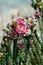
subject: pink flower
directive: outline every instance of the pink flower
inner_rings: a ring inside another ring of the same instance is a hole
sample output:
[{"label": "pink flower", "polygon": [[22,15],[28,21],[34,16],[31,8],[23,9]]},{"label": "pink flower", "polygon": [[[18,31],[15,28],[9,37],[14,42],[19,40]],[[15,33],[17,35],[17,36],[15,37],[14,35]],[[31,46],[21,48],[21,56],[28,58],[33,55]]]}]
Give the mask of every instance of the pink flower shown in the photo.
[{"label": "pink flower", "polygon": [[13,20],[18,24],[21,23],[26,24],[27,20],[23,18],[17,18]]},{"label": "pink flower", "polygon": [[[17,38],[21,35],[25,36],[23,35],[25,34],[26,36],[29,32],[29,28],[30,29],[28,25],[27,24],[27,20],[22,18],[16,18],[16,20],[15,18],[13,22],[12,20],[12,25],[10,25],[11,27],[9,37],[12,38],[16,39]],[[14,27],[15,22],[16,22],[16,26]]]},{"label": "pink flower", "polygon": [[11,38],[17,39],[19,35],[17,33],[14,29],[11,29],[10,34],[9,33],[8,37]]},{"label": "pink flower", "polygon": [[23,24],[24,23],[19,23],[16,27],[16,32],[20,34],[25,34],[29,29],[29,27],[28,26]]},{"label": "pink flower", "polygon": [[15,29],[17,33],[21,34],[25,34],[27,31],[29,29],[27,23],[26,25],[27,21],[27,20],[23,18],[16,18],[18,19],[14,19],[14,20],[17,24]]},{"label": "pink flower", "polygon": [[39,12],[35,12],[34,16],[37,18],[40,18],[41,16],[41,14]]},{"label": "pink flower", "polygon": [[25,26],[21,23],[19,23],[16,27],[16,32],[19,33],[24,33],[24,28]]}]

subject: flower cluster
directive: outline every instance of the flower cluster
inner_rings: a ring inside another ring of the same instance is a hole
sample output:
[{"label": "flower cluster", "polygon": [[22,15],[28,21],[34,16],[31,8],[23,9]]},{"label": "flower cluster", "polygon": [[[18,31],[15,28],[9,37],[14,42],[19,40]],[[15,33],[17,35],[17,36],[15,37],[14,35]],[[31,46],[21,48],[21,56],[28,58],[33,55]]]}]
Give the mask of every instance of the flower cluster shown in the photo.
[{"label": "flower cluster", "polygon": [[[26,36],[30,35],[32,30],[35,31],[36,29],[36,21],[37,17],[39,19],[41,16],[42,15],[38,12],[34,12],[36,13],[32,16],[28,17],[28,19],[23,18],[19,17],[11,19],[8,23],[8,25],[9,31],[7,28],[6,32],[8,33],[6,38],[8,39],[9,38],[17,39],[22,36]],[[35,18],[36,16],[36,20]]]},{"label": "flower cluster", "polygon": [[9,23],[10,27],[11,27],[10,32],[10,34],[8,36],[12,38],[16,38],[15,39],[21,35],[24,36],[25,34],[25,36],[30,34],[30,30],[31,32],[30,28],[27,23],[27,20],[23,18],[14,18],[14,20]]},{"label": "flower cluster", "polygon": [[[10,28],[6,30],[7,34],[6,36],[7,40],[9,38],[15,39],[18,39],[19,37],[28,36],[30,35],[32,30],[35,31],[36,29],[36,24],[37,26],[36,22],[36,19],[39,19],[40,19],[41,15],[39,12],[35,12],[33,16],[29,16],[28,19],[23,18],[19,17],[11,19],[8,23],[8,28]],[[36,18],[35,20],[35,16]],[[5,40],[6,42],[6,39]]]}]

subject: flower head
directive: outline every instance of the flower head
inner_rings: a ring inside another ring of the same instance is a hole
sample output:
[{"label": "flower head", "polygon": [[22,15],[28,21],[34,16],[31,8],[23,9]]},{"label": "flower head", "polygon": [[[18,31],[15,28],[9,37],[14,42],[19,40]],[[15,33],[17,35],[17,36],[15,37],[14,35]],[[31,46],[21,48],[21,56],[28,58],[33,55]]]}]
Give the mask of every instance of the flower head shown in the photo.
[{"label": "flower head", "polygon": [[32,24],[31,25],[34,23],[34,19],[31,15],[28,19],[28,24]]},{"label": "flower head", "polygon": [[41,14],[39,12],[35,12],[34,16],[37,18],[40,18],[41,16]]},{"label": "flower head", "polygon": [[27,20],[23,18],[15,18],[14,20],[17,24],[21,23],[26,24]]},{"label": "flower head", "polygon": [[27,31],[28,33],[29,27],[29,26],[22,24],[24,23],[19,23],[16,27],[15,29],[17,33],[22,34],[26,34]]},{"label": "flower head", "polygon": [[9,33],[7,37],[9,38],[13,38],[14,39],[18,38],[18,36],[19,36],[15,30],[16,29],[11,29],[10,31],[10,35]]},{"label": "flower head", "polygon": [[[23,18],[14,18],[14,21],[12,21],[11,28],[9,36],[10,37],[15,39],[19,37],[19,35],[25,36],[24,35],[24,34],[27,35],[28,34],[30,29],[28,25],[27,24],[27,20]],[[15,25],[16,22],[16,27]]]}]

